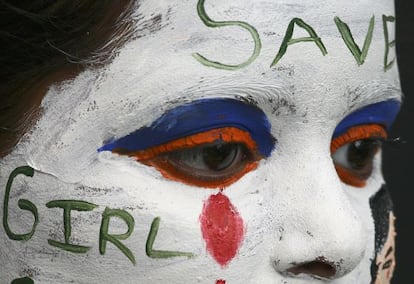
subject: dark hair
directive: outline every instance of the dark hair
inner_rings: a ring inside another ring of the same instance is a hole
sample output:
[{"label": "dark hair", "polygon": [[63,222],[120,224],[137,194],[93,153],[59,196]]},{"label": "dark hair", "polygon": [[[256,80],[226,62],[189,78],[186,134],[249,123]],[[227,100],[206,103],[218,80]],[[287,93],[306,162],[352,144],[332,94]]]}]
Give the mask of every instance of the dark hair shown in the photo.
[{"label": "dark hair", "polygon": [[56,82],[73,77],[86,67],[92,67],[104,64],[113,58],[113,50],[123,44],[128,37],[117,34],[125,35],[132,29],[127,12],[132,4],[133,0],[26,0],[0,0],[0,157],[6,155],[28,129],[34,124],[39,113],[39,105],[49,85]]}]

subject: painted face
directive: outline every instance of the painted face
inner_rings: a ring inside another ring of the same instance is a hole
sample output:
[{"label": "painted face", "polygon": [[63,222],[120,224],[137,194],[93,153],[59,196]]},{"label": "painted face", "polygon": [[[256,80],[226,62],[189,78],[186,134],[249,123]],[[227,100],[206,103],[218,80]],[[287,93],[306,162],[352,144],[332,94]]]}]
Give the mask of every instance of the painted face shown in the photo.
[{"label": "painted face", "polygon": [[400,99],[398,73],[393,53],[393,1],[302,1],[296,0],[274,1],[152,1],[138,2],[133,13],[137,35],[123,47],[112,63],[100,69],[87,70],[74,79],[51,87],[42,102],[43,114],[34,129],[23,138],[12,153],[1,160],[0,185],[3,191],[0,269],[2,281],[22,283],[182,283],[389,283],[394,265],[391,203],[381,174],[380,147],[398,111]]}]

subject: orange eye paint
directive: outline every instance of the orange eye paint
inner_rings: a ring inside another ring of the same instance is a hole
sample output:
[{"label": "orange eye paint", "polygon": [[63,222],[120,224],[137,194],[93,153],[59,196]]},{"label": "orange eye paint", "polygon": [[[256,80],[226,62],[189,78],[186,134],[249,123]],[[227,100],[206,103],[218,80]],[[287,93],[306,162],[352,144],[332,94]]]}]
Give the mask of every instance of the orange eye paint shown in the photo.
[{"label": "orange eye paint", "polygon": [[367,125],[362,125],[349,128],[346,132],[339,136],[333,139],[331,143],[331,153],[333,153],[340,147],[348,143],[351,143],[359,140],[371,138],[375,138],[386,139],[387,137],[387,133],[382,125],[375,124],[365,124]]},{"label": "orange eye paint", "polygon": [[166,153],[186,149],[193,147],[216,142],[218,141],[231,143],[242,143],[247,146],[251,150],[257,152],[257,146],[256,144],[248,132],[234,127],[224,127],[203,132],[188,136],[160,145],[143,150],[134,152],[128,151],[124,151],[121,149],[115,149],[113,152],[123,155],[127,155],[131,157],[135,157],[137,161],[145,161]]},{"label": "orange eye paint", "polygon": [[[169,179],[191,185],[208,188],[223,188],[233,183],[249,172],[253,170],[257,167],[259,161],[262,157],[258,152],[257,145],[248,132],[235,127],[224,127],[210,130],[181,138],[171,141],[167,143],[139,151],[133,152],[116,149],[113,151],[119,154],[133,157],[138,161],[144,164],[155,167],[165,177]],[[227,168],[215,170],[194,168],[181,160],[175,161],[181,155],[186,158],[191,157],[199,162],[203,163],[209,154],[203,152],[204,147],[215,148],[224,145],[234,145],[236,155]]]},{"label": "orange eye paint", "polygon": [[[346,132],[332,140],[330,147],[336,170],[338,175],[343,182],[349,185],[357,187],[364,187],[366,184],[366,180],[371,176],[373,165],[373,158],[380,148],[378,140],[383,140],[387,138],[387,133],[383,126],[376,124],[369,124],[365,125],[361,125],[349,128]],[[348,147],[342,149],[345,153],[346,161],[339,161],[335,159],[335,153],[343,147]]]}]

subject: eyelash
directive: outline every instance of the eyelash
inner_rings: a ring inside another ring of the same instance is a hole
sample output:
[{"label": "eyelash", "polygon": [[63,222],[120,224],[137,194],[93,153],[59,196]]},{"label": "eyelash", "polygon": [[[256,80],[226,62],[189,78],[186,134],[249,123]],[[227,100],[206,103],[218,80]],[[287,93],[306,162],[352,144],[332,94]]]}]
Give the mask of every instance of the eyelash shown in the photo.
[{"label": "eyelash", "polygon": [[[223,188],[233,183],[249,172],[253,170],[257,167],[258,161],[263,158],[258,152],[257,145],[248,132],[234,127],[225,127],[207,131],[178,139],[167,143],[140,151],[132,152],[127,152],[120,150],[114,150],[117,154],[127,155],[146,165],[155,167],[164,177],[187,184],[208,188]],[[197,167],[189,166],[188,163],[196,164],[201,161],[205,163],[204,151],[219,152],[223,150],[230,150],[233,157],[230,161],[230,166],[223,169],[197,169]]]},{"label": "eyelash", "polygon": [[[331,143],[331,153],[338,176],[346,184],[356,187],[364,187],[373,170],[373,158],[380,149],[383,141],[386,141],[387,137],[387,133],[383,126],[376,124],[367,124],[349,128],[345,133],[333,139]],[[356,159],[356,161],[351,161],[352,159]]]}]

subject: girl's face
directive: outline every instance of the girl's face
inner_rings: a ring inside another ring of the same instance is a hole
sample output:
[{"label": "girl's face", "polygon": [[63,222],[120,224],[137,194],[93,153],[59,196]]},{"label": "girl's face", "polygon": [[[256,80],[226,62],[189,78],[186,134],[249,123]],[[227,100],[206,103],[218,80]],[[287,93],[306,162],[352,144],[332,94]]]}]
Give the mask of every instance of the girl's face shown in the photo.
[{"label": "girl's face", "polygon": [[328,280],[336,283],[388,283],[394,267],[392,206],[381,172],[381,144],[397,112],[401,98],[397,67],[393,61],[393,4],[387,0],[341,1],[323,0],[239,1],[145,1],[137,2],[133,14],[135,33],[108,66],[83,72],[75,79],[51,86],[42,103],[43,113],[35,128],[23,138],[13,152],[1,161],[1,188],[6,189],[3,207],[2,251],[0,258],[2,279],[9,283],[14,279],[28,277],[39,283],[320,283]]}]

